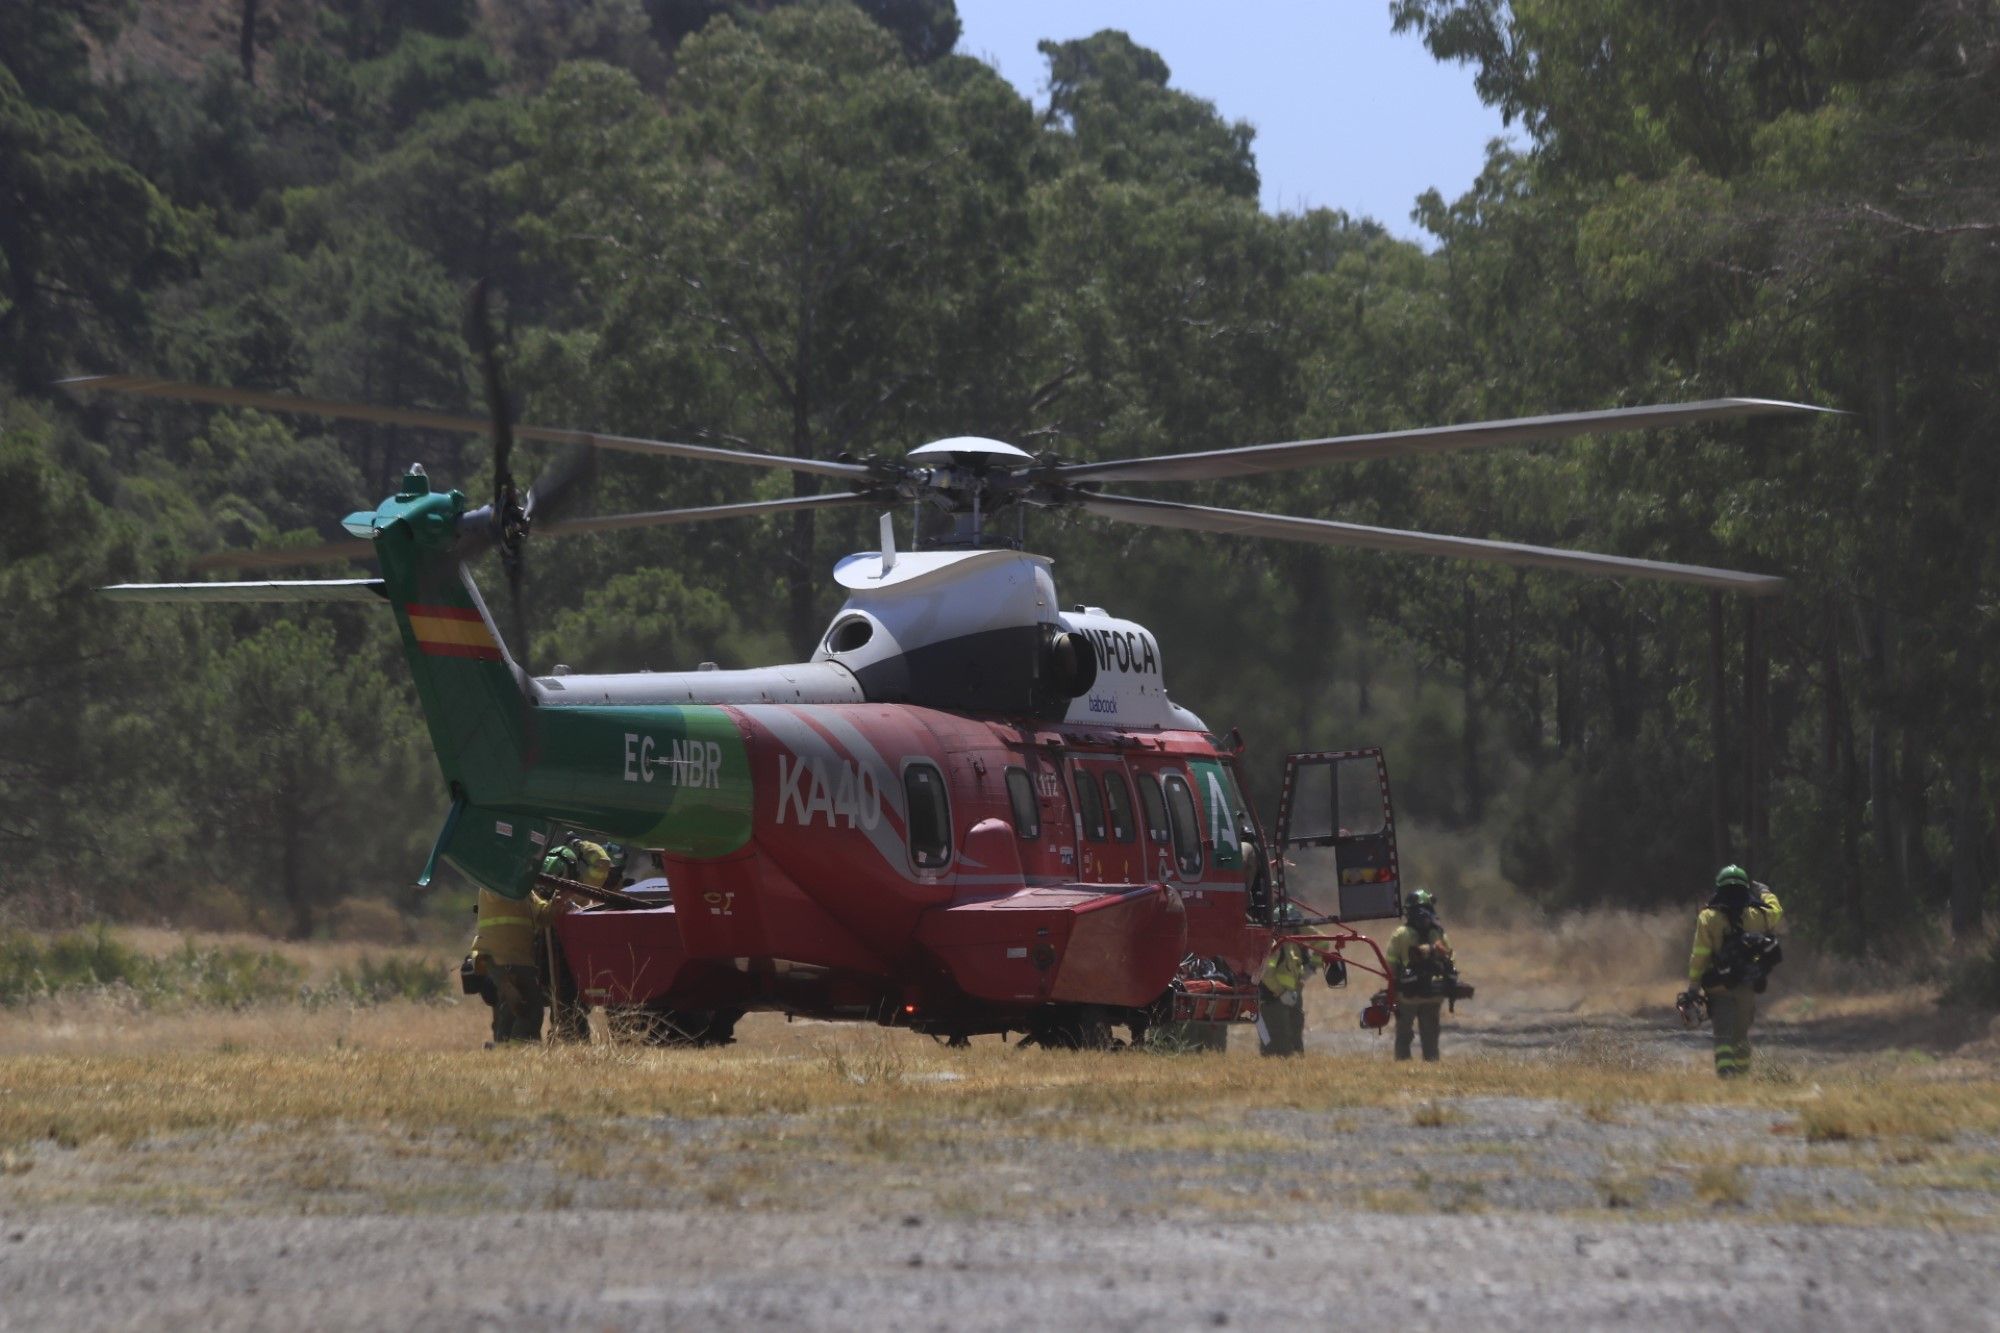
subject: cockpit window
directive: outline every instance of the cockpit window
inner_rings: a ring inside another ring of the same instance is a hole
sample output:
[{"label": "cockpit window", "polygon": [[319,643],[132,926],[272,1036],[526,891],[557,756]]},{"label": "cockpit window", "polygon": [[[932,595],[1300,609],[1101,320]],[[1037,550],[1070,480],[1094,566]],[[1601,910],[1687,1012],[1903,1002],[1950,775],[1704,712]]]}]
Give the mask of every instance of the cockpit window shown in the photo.
[{"label": "cockpit window", "polygon": [[1168,774],[1164,783],[1166,799],[1170,810],[1173,840],[1178,867],[1184,874],[1199,875],[1203,865],[1201,831],[1191,792],[1185,779],[1177,774]]},{"label": "cockpit window", "polygon": [[1167,811],[1158,781],[1153,775],[1141,772],[1136,776],[1149,839],[1156,843],[1166,843],[1170,837]]}]

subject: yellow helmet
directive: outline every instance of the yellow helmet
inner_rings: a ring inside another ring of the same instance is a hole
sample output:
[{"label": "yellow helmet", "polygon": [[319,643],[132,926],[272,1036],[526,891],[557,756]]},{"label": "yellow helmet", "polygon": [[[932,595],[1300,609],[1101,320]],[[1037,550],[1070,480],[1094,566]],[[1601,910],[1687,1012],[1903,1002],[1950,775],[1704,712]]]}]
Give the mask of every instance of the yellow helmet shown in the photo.
[{"label": "yellow helmet", "polygon": [[611,866],[611,858],[602,845],[586,840],[577,844],[577,851],[581,862],[580,876],[584,882],[599,887],[608,876]]}]

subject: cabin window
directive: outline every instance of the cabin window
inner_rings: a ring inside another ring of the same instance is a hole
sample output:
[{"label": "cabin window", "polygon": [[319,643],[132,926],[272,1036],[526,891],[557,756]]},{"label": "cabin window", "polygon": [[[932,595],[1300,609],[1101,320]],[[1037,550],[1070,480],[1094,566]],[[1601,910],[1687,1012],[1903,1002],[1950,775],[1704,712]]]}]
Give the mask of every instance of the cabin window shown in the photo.
[{"label": "cabin window", "polygon": [[1129,789],[1122,774],[1108,771],[1103,776],[1108,819],[1111,835],[1118,843],[1130,843],[1134,840],[1135,828],[1132,803]]},{"label": "cabin window", "polygon": [[937,868],[949,863],[952,849],[948,801],[943,775],[930,763],[913,763],[904,771],[904,784],[908,810],[908,837],[912,861],[918,868]]},{"label": "cabin window", "polygon": [[1191,793],[1186,780],[1177,774],[1170,774],[1165,779],[1165,793],[1171,816],[1173,843],[1178,867],[1184,874],[1199,875],[1203,864],[1201,834]]},{"label": "cabin window", "polygon": [[1152,842],[1164,844],[1170,839],[1167,811],[1158,781],[1152,774],[1139,773],[1136,778],[1144,813],[1148,835]]},{"label": "cabin window", "polygon": [[1076,791],[1078,811],[1084,837],[1092,841],[1104,841],[1107,834],[1103,798],[1095,777],[1079,765],[1072,765],[1072,773]]},{"label": "cabin window", "polygon": [[1030,840],[1037,838],[1040,832],[1039,810],[1031,777],[1022,767],[1011,767],[1006,770],[1006,780],[1016,831],[1021,839]]}]

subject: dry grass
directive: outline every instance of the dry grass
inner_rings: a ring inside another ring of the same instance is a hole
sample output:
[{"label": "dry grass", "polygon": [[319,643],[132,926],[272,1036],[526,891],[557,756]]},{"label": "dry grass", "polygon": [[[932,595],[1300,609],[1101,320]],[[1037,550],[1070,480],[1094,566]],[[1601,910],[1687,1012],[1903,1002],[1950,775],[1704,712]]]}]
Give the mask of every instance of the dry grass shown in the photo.
[{"label": "dry grass", "polygon": [[[1539,1045],[1429,1064],[1391,1065],[1382,1044],[1352,1042],[1293,1061],[1260,1060],[1243,1039],[1225,1056],[1044,1052],[983,1038],[956,1052],[908,1033],[752,1016],[726,1051],[679,1052],[618,1045],[481,1051],[487,1012],[476,1002],[309,1007],[282,1002],[227,1009],[149,1010],[113,995],[73,996],[13,1008],[0,1025],[0,1201],[90,1202],[170,1209],[257,1206],[428,1210],[489,1204],[509,1187],[523,1206],[779,1208],[838,1204],[850,1195],[922,1198],[955,1215],[1008,1216],[1046,1206],[1047,1183],[1021,1166],[1032,1159],[1091,1164],[1063,1205],[1110,1190],[1133,1207],[1190,1206],[1220,1214],[1288,1207],[1302,1160],[1317,1183],[1295,1206],[1320,1207],[1333,1189],[1351,1206],[1426,1211],[1510,1207],[1509,1179],[1554,1174],[1573,1181],[1585,1207],[1679,1216],[1722,1207],[1788,1216],[1807,1205],[1750,1179],[1760,1166],[1866,1171],[1880,1195],[1853,1208],[1925,1217],[1943,1188],[1995,1193],[2000,1084],[1990,1066],[1892,1051],[1836,1055],[1787,1069],[1760,1052],[1759,1077],[1726,1085],[1616,1021],[1566,1027],[1567,996],[1614,1008],[1643,991],[1655,1004],[1676,985],[1658,920],[1634,917],[1546,931],[1454,931],[1482,997],[1468,1017],[1496,1025],[1541,1023]],[[1881,1028],[1936,1015],[1928,1004],[1901,993],[1824,998],[1824,1009]],[[1414,1149],[1504,1159],[1491,1181],[1456,1168],[1447,1185],[1401,1188]],[[283,949],[312,978],[354,967],[375,945],[290,946],[209,936],[203,942]],[[1620,941],[1632,971],[1576,985],[1571,954],[1584,941]],[[531,1185],[478,1174],[500,1144],[533,1144],[539,1167]],[[1579,1127],[1624,1146],[1611,1159],[1565,1146]],[[133,944],[163,951],[182,948],[182,934],[134,932]],[[1846,1202],[1802,1220],[1841,1220]]]},{"label": "dry grass", "polygon": [[1454,1124],[1455,1102],[1468,1097],[1557,1098],[1600,1120],[1620,1107],[1712,1102],[1785,1111],[1812,1143],[1902,1138],[1936,1141],[1960,1133],[2000,1132],[2000,1084],[1991,1080],[1887,1084],[1863,1075],[1826,1073],[1809,1101],[1784,1084],[1724,1084],[1679,1072],[1572,1064],[1555,1080],[1543,1062],[1475,1058],[1390,1074],[1374,1059],[1318,1056],[1276,1063],[1240,1056],[1198,1061],[1161,1059],[1133,1053],[1059,1053],[982,1043],[954,1053],[904,1034],[816,1034],[804,1041],[745,1044],[719,1052],[656,1051],[604,1045],[486,1051],[461,1049],[424,1048],[384,1008],[349,1015],[347,1028],[316,1047],[271,1015],[231,1015],[231,1023],[268,1023],[269,1043],[211,1039],[204,1049],[99,1051],[90,1055],[31,1053],[0,1056],[0,1147],[38,1140],[127,1142],[162,1133],[269,1125],[357,1124],[469,1130],[498,1123],[558,1119],[791,1115],[858,1116],[879,1135],[907,1145],[913,1125],[1005,1125],[1011,1133],[1075,1135],[1076,1123],[1115,1122],[1126,1135],[1154,1122],[1227,1121],[1259,1109],[1326,1110],[1391,1105],[1420,1093],[1413,1124]]},{"label": "dry grass", "polygon": [[1701,1202],[1713,1207],[1739,1207],[1748,1202],[1750,1189],[1739,1164],[1727,1162],[1714,1162],[1701,1167],[1695,1177],[1693,1185],[1695,1197]]},{"label": "dry grass", "polygon": [[1463,1123],[1466,1117],[1449,1103],[1435,1100],[1425,1100],[1417,1105],[1411,1116],[1411,1124],[1421,1128],[1438,1128]]},{"label": "dry grass", "polygon": [[1908,1139],[1932,1142],[1949,1142],[1962,1130],[1988,1130],[1992,1089],[1966,1085],[1910,1087],[1869,1080],[1853,1086],[1828,1090],[1827,1095],[1802,1108],[1799,1127],[1809,1143]]}]

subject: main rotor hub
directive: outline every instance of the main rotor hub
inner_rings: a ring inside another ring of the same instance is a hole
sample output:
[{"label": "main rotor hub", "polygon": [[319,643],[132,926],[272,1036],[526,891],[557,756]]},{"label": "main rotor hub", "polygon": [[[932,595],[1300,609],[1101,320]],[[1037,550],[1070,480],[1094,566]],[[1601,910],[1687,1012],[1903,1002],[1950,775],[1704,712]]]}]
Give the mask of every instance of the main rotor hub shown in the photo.
[{"label": "main rotor hub", "polygon": [[937,440],[910,450],[905,459],[909,467],[907,495],[919,503],[917,543],[920,547],[973,548],[989,545],[1017,545],[1014,538],[996,542],[987,534],[986,525],[999,511],[1024,497],[1024,473],[1037,463],[1035,456],[1011,444],[985,437],[963,436]]}]

